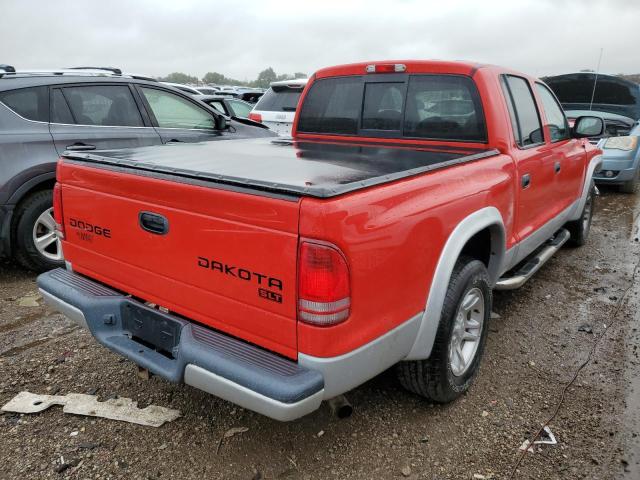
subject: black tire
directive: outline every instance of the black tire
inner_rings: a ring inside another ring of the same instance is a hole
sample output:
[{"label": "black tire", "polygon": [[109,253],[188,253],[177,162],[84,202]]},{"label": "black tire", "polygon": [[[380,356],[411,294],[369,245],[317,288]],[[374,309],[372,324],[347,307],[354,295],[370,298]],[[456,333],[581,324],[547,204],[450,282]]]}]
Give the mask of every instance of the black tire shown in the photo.
[{"label": "black tire", "polygon": [[28,269],[38,272],[42,272],[65,265],[63,260],[55,261],[46,257],[38,251],[34,242],[34,227],[40,215],[52,207],[52,190],[43,190],[32,194],[19,204],[16,213],[14,236],[16,248],[14,254],[15,259],[23,266]]},{"label": "black tire", "polygon": [[565,225],[571,236],[567,243],[567,245],[574,247],[579,247],[584,245],[588,238],[590,231],[595,205],[596,194],[595,191],[595,185],[592,183],[583,210],[579,219],[575,221],[569,222]]},{"label": "black tire", "polygon": [[[426,360],[404,361],[397,365],[397,376],[402,386],[412,392],[438,403],[447,403],[456,399],[470,388],[478,373],[487,338],[492,302],[492,291],[486,267],[482,262],[469,257],[461,257],[457,262],[452,273],[444,303],[436,337],[430,357]],[[457,377],[453,372],[449,357],[456,316],[463,300],[469,292],[477,287],[483,294],[484,313],[478,346],[466,370]]]},{"label": "black tire", "polygon": [[619,186],[619,191],[623,193],[632,194],[637,192],[638,188],[638,184],[640,181],[640,167],[636,172],[633,179],[626,182]]}]

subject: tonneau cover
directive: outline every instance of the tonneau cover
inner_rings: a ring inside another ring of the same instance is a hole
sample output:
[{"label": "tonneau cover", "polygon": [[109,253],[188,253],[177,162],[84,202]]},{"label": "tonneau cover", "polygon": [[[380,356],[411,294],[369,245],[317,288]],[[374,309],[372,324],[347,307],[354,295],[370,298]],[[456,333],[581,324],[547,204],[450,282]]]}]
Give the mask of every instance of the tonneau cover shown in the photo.
[{"label": "tonneau cover", "polygon": [[87,162],[111,165],[214,182],[228,185],[293,195],[327,198],[436,169],[497,155],[499,151],[468,148],[464,146],[456,147],[416,145],[403,146],[315,142],[301,142],[288,139],[258,138],[260,139],[214,141],[201,143],[176,144],[87,153],[64,153],[65,158]]}]

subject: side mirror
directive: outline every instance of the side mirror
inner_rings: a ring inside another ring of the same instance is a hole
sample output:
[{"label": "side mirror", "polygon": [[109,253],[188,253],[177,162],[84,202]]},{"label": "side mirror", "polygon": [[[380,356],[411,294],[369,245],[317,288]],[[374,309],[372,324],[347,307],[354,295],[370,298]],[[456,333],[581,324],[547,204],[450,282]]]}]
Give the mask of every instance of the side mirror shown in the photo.
[{"label": "side mirror", "polygon": [[219,130],[225,130],[229,129],[229,124],[226,117],[222,115],[214,115],[215,120],[216,124],[216,128]]},{"label": "side mirror", "polygon": [[602,118],[594,116],[580,116],[575,121],[572,130],[572,137],[576,138],[597,137],[603,134],[605,126]]}]

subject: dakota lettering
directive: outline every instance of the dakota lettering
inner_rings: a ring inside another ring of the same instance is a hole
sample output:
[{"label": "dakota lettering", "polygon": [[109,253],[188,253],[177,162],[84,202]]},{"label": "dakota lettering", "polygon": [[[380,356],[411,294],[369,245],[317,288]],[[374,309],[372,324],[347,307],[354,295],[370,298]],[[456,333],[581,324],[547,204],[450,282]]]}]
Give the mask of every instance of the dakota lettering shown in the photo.
[{"label": "dakota lettering", "polygon": [[212,271],[216,271],[227,276],[243,280],[249,282],[254,282],[258,285],[266,285],[270,288],[282,291],[283,289],[283,284],[281,280],[267,275],[249,270],[245,268],[232,265],[204,257],[198,255],[197,260],[198,267],[204,268]]}]

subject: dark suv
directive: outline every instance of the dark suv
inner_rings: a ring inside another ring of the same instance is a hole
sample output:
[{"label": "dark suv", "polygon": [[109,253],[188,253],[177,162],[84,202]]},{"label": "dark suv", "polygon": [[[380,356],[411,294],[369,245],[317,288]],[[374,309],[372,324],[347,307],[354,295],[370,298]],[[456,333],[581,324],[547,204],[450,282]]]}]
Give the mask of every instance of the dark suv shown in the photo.
[{"label": "dark suv", "polygon": [[52,215],[52,189],[55,182],[56,161],[63,151],[87,151],[136,147],[175,142],[195,142],[223,139],[270,136],[268,130],[233,120],[186,94],[149,78],[123,74],[117,69],[69,69],[52,72],[16,72],[12,66],[0,65],[0,256],[13,256],[25,267],[38,271],[53,268],[63,263],[62,251],[54,229],[55,225]]}]

